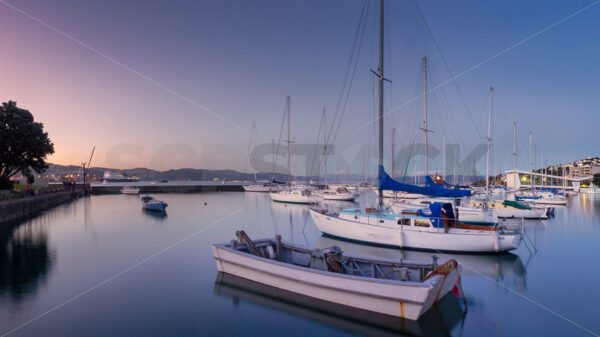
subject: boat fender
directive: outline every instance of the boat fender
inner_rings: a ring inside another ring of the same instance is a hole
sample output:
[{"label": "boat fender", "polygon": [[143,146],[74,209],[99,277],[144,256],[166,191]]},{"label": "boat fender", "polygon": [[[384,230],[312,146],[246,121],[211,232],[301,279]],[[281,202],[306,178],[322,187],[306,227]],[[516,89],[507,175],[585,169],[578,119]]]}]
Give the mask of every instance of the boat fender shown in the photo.
[{"label": "boat fender", "polygon": [[328,271],[332,272],[341,273],[343,272],[343,267],[342,262],[343,256],[341,248],[337,246],[333,246],[329,248],[329,252],[325,254],[326,256],[327,267]]},{"label": "boat fender", "polygon": [[408,281],[409,279],[409,272],[407,267],[401,267],[399,271],[400,276],[400,280],[403,281]]},{"label": "boat fender", "polygon": [[494,248],[495,252],[498,252],[499,250],[499,232],[501,231],[496,231],[496,234],[494,238]]}]

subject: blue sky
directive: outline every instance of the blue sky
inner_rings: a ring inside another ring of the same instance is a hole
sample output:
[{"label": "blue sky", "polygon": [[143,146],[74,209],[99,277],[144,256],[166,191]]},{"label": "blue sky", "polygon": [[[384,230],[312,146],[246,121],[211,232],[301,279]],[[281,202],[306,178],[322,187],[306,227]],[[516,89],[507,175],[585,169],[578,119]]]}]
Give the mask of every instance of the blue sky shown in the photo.
[{"label": "blue sky", "polygon": [[[364,0],[314,1],[271,0],[241,1],[46,1],[42,2],[2,0],[79,41],[81,45],[0,2],[0,45],[9,46],[0,57],[0,100],[15,99],[21,107],[30,109],[45,125],[57,148],[50,160],[62,164],[79,164],[96,144],[95,165],[148,166],[159,169],[186,167],[244,169],[252,121],[257,123],[258,143],[278,139],[286,95],[292,96],[292,129],[299,143],[315,143],[323,106],[331,119],[341,88]],[[528,167],[528,132],[532,130],[537,148],[551,164],[596,155],[600,140],[596,133],[600,118],[596,112],[600,68],[594,64],[600,57],[599,4],[518,46],[430,94],[431,143],[439,146],[445,131],[448,143],[459,143],[463,154],[484,140],[487,129],[487,97],[490,84],[495,87],[493,129],[494,149],[492,153],[494,166],[512,167],[512,121],[517,121],[520,168]],[[424,21],[414,1],[387,1],[386,75],[394,82],[386,86],[386,111],[401,105],[420,92],[421,57],[428,56],[430,70],[429,87],[439,84],[501,51],[594,2],[590,1],[473,1],[445,2],[420,0]],[[374,128],[363,126],[373,118],[373,76],[368,69],[376,69],[376,1],[369,0],[366,26],[348,104],[335,143],[337,153],[363,145],[373,144]],[[386,140],[393,125],[398,128],[398,147],[422,141],[419,123],[423,120],[421,99],[386,116]],[[137,148],[117,161],[109,154],[120,151],[119,144],[136,144]],[[241,130],[196,106],[202,105],[239,126]],[[117,64],[90,50],[91,48],[114,60]],[[441,167],[439,157],[430,166]],[[446,67],[434,38],[447,61]],[[215,152],[229,154],[215,159]],[[350,168],[359,173],[363,166]]]}]

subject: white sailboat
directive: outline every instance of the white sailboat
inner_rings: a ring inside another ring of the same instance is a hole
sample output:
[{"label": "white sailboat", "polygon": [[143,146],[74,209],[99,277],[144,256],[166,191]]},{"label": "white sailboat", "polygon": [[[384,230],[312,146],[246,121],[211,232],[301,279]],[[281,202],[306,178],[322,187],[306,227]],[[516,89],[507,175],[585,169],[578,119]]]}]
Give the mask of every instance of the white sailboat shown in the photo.
[{"label": "white sailboat", "polygon": [[[273,191],[269,194],[272,201],[285,203],[310,204],[319,203],[322,199],[318,196],[314,195],[310,189],[300,186],[293,187],[290,183],[287,187],[283,187],[280,191]],[[288,182],[291,182],[291,145],[292,141],[290,135],[290,109],[290,97],[287,95],[286,101],[288,125],[287,126],[288,138],[286,142],[288,143],[288,166],[287,170]]]},{"label": "white sailboat", "polygon": [[265,182],[261,183],[257,182],[251,185],[246,185],[242,186],[245,192],[269,192],[274,191],[278,189],[278,186],[270,182]]},{"label": "white sailboat", "polygon": [[350,192],[346,187],[342,186],[333,188],[328,186],[327,181],[327,136],[326,111],[324,107],[323,111],[324,149],[324,183],[325,189],[315,191],[314,193],[319,196],[324,200],[350,201],[354,201],[355,195]]},{"label": "white sailboat", "polygon": [[310,190],[306,189],[293,189],[287,188],[280,191],[270,193],[271,200],[277,202],[289,203],[302,204],[315,204],[319,203],[323,200],[320,196],[313,194]]},{"label": "white sailboat", "polygon": [[320,190],[313,192],[317,195],[321,197],[325,200],[351,201],[355,200],[356,195],[350,192],[347,188],[343,187],[339,187],[335,189],[331,189]]},{"label": "white sailboat", "polygon": [[[383,152],[384,144],[383,139],[384,119],[383,106],[384,58],[384,31],[383,0],[380,2],[379,43],[379,65],[377,73],[379,85],[378,119],[379,139],[378,173],[379,179],[378,207],[374,209],[347,209],[338,213],[321,209],[310,209],[310,214],[318,229],[325,234],[338,237],[367,243],[394,246],[394,247],[424,249],[439,251],[452,251],[485,253],[490,252],[503,252],[515,249],[519,246],[522,236],[520,231],[509,230],[497,224],[493,226],[483,226],[463,225],[454,218],[452,204],[437,203],[431,204],[428,209],[407,209],[400,213],[394,213],[384,208],[383,195],[381,191],[388,184],[395,187],[403,185],[394,181],[385,172],[383,165]],[[412,191],[420,189],[415,187]]]}]

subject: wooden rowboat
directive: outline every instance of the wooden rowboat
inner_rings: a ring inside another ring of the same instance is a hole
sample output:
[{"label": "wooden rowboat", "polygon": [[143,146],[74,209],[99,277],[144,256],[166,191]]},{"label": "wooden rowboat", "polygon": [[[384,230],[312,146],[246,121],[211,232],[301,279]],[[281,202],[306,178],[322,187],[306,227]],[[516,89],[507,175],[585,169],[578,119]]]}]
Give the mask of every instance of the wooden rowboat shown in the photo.
[{"label": "wooden rowboat", "polygon": [[324,249],[310,249],[281,241],[280,237],[252,241],[242,230],[235,233],[239,239],[227,243],[211,245],[218,271],[295,293],[345,306],[391,316],[416,320],[446,294],[453,290],[459,279],[459,264],[454,260],[450,260],[439,266],[435,257],[431,262],[419,261],[374,259],[367,257],[346,255],[336,246]]}]

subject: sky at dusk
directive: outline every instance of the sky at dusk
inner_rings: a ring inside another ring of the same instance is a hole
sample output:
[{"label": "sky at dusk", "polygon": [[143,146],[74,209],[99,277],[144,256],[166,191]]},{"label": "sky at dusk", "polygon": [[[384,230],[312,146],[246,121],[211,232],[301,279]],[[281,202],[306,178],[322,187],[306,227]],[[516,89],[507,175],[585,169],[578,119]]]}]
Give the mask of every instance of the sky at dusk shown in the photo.
[{"label": "sky at dusk", "polygon": [[[96,154],[91,165],[123,168],[148,167],[161,170],[184,167],[247,170],[246,155],[250,142],[252,122],[256,122],[257,144],[279,140],[286,95],[291,96],[292,134],[299,144],[316,143],[324,106],[329,120],[333,119],[362,11],[366,11],[365,29],[359,35],[358,57],[347,104],[334,143],[336,156],[344,157],[353,172],[362,172],[359,148],[369,148],[374,156],[375,123],[364,125],[373,120],[376,82],[370,70],[377,68],[377,0],[346,0],[162,1],[0,0],[0,101],[14,100],[43,123],[57,151],[48,160],[58,164],[81,164],[96,145]],[[494,86],[492,134],[493,142],[492,160],[494,169],[512,167],[512,122],[517,122],[518,166],[526,170],[529,164],[529,131],[533,132],[538,158],[542,151],[549,164],[600,155],[598,104],[600,69],[596,63],[600,58],[600,2],[429,93],[430,142],[439,148],[444,133],[448,144],[459,144],[462,156],[486,141],[489,86]],[[430,89],[595,2],[589,0],[515,1],[477,1],[391,0],[386,2],[386,75],[392,82],[386,84],[385,116],[386,157],[389,163],[392,125],[397,128],[396,144],[399,148],[422,141],[423,99],[410,100],[422,92],[422,57],[428,57]],[[441,169],[441,155],[429,164],[435,169]],[[340,170],[340,162],[333,158],[329,171]],[[479,170],[485,169],[485,161],[480,160]],[[285,165],[284,155],[277,162]]]}]

